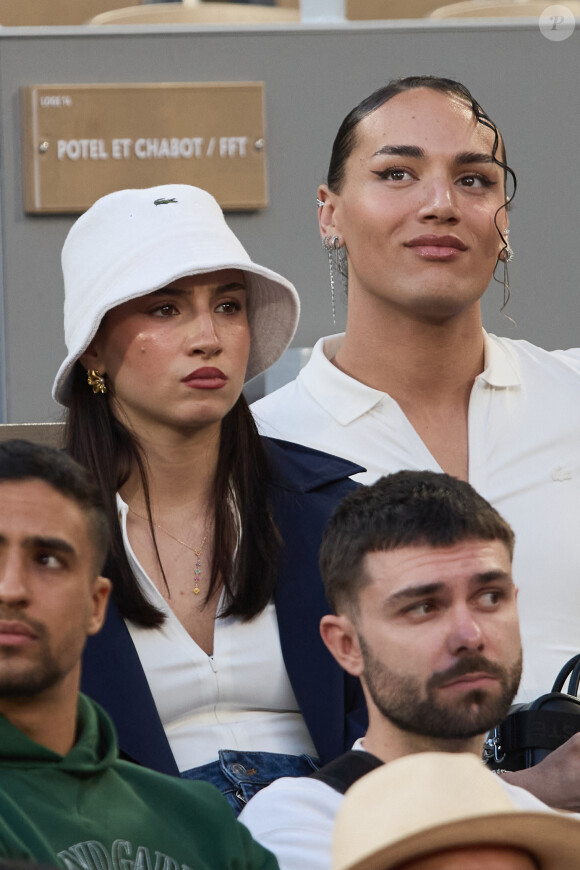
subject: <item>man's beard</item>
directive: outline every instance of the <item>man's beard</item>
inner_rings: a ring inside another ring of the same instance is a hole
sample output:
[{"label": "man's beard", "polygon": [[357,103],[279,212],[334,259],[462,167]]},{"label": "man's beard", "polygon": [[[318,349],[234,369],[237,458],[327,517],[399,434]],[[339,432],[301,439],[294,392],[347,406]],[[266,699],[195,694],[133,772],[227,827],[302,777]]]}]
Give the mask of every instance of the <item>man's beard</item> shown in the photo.
[{"label": "man's beard", "polygon": [[31,627],[36,634],[36,655],[28,657],[23,647],[0,647],[0,699],[31,698],[51,688],[62,679],[63,671],[51,652],[44,626],[36,621],[15,612],[0,615],[0,619],[21,621]]},{"label": "man's beard", "polygon": [[[382,715],[403,731],[438,739],[467,739],[483,734],[497,725],[505,718],[519,686],[522,668],[522,658],[521,649],[517,659],[509,668],[492,662],[480,654],[467,654],[446,671],[433,674],[423,686],[412,676],[393,672],[373,655],[360,635],[359,642],[365,667],[364,678],[373,702]],[[499,692],[478,688],[465,692],[460,698],[456,694],[446,705],[438,702],[437,689],[460,676],[475,672],[482,672],[498,679]]]}]

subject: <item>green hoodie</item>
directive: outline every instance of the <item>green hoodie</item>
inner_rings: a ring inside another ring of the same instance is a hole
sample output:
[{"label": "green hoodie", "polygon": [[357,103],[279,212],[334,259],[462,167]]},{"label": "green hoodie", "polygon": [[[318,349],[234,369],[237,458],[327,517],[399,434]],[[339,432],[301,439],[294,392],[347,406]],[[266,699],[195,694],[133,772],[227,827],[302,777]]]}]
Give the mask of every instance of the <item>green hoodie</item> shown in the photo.
[{"label": "green hoodie", "polygon": [[83,695],[79,695],[77,741],[69,753],[62,756],[31,740],[4,717],[0,715],[0,857],[33,859],[46,864],[56,864],[69,870],[254,870],[277,870],[276,858],[253,840],[245,827],[236,820],[224,797],[211,785],[167,776],[118,759],[116,735],[112,723],[102,709]]}]

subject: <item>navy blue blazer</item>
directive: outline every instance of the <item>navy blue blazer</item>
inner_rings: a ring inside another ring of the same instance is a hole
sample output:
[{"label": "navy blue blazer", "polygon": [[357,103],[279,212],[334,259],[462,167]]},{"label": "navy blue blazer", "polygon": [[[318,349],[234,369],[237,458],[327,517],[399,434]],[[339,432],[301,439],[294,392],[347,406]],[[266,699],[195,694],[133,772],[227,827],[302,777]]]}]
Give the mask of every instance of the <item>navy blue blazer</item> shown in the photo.
[{"label": "navy blue blazer", "polygon": [[[366,732],[367,712],[359,680],[345,673],[325,647],[319,633],[320,619],[329,609],[318,569],[318,551],[323,529],[332,511],[345,495],[358,486],[348,476],[365,470],[345,460],[292,443],[263,438],[272,470],[269,495],[274,518],[283,541],[275,601],[283,658],[294,691],[322,765],[351,748],[353,742]],[[81,689],[105,708],[116,725],[122,754],[140,764],[165,773],[178,775],[178,770],[131,637],[115,604],[111,601],[103,630],[89,639],[84,653]]]}]

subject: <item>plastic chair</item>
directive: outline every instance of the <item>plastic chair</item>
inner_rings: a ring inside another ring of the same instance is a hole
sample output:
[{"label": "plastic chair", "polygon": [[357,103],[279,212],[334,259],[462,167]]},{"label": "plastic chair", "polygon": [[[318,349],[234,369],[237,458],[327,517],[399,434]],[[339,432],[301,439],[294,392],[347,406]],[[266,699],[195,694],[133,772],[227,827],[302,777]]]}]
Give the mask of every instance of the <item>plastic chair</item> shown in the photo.
[{"label": "plastic chair", "polygon": [[180,3],[164,3],[117,9],[96,16],[88,23],[92,25],[113,25],[170,24],[213,24],[280,23],[300,21],[299,10],[290,8],[221,2],[204,2],[187,5]]}]

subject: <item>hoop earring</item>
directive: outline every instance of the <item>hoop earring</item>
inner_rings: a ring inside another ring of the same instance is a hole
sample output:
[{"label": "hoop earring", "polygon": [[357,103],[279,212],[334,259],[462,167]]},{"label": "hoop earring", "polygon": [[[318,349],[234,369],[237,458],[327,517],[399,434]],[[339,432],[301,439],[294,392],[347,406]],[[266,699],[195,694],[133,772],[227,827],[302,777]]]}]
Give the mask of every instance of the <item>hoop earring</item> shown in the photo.
[{"label": "hoop earring", "polygon": [[105,381],[105,377],[97,370],[87,370],[87,384],[92,390],[93,394],[106,394],[108,391]]},{"label": "hoop earring", "polygon": [[512,261],[514,257],[513,249],[508,245],[505,251],[503,266],[503,273],[504,295],[504,301],[502,309],[506,307],[511,295],[511,291],[509,277],[508,263]]},{"label": "hoop earring", "polygon": [[327,235],[322,240],[323,247],[328,253],[329,272],[331,293],[331,301],[333,322],[336,326],[335,284],[335,270],[346,280],[348,274],[346,256],[344,244],[340,242],[340,238],[335,235],[331,237]]},{"label": "hoop earring", "polygon": [[514,257],[514,252],[506,238],[506,243],[499,256],[503,264],[503,277],[502,282],[504,290],[503,293],[503,302],[500,311],[504,310],[508,303],[511,295],[511,291],[509,277],[508,263],[512,261]]}]

